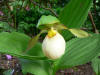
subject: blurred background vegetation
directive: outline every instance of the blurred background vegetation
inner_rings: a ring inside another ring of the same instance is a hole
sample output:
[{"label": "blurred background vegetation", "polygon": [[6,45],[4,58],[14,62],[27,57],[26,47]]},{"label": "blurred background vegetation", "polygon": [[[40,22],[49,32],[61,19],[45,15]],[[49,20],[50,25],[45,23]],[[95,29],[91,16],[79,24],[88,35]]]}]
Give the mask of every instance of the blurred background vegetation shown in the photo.
[{"label": "blurred background vegetation", "polygon": [[[16,31],[27,34],[31,36],[32,36],[36,35],[39,31],[36,27],[38,21],[42,14],[43,15],[52,15],[58,17],[59,13],[63,8],[70,0],[34,0],[36,1],[32,0],[1,0],[0,3],[0,29],[1,33],[3,31],[13,32],[11,31]],[[91,11],[85,23],[82,28],[83,29],[89,31],[94,31],[95,33],[95,28],[97,29],[100,30],[100,25],[99,27],[100,21],[99,22],[100,18],[100,0],[94,0]],[[93,24],[95,24],[95,27],[94,26]],[[91,15],[92,17],[92,18],[90,17]]]},{"label": "blurred background vegetation", "polygon": [[42,15],[51,15],[49,14],[57,16],[61,10],[64,5],[68,2],[68,0],[62,1],[64,0],[60,1],[62,0],[34,0],[36,1],[30,0],[14,0],[16,1],[12,0],[2,0],[0,3],[0,8],[1,6],[0,11],[1,12],[0,19],[0,23],[1,31],[10,31],[8,32],[16,31],[28,34],[32,36],[33,35],[38,34],[36,33],[40,30],[36,29],[36,23],[37,25],[38,20],[41,16]]}]

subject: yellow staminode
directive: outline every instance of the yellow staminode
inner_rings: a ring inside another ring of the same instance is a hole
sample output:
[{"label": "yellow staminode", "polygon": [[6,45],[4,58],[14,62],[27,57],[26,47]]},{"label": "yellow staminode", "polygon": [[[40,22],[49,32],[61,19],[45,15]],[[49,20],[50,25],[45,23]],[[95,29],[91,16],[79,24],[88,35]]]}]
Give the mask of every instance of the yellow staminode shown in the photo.
[{"label": "yellow staminode", "polygon": [[57,32],[52,28],[48,31],[47,37],[48,36],[50,38],[56,35]]}]

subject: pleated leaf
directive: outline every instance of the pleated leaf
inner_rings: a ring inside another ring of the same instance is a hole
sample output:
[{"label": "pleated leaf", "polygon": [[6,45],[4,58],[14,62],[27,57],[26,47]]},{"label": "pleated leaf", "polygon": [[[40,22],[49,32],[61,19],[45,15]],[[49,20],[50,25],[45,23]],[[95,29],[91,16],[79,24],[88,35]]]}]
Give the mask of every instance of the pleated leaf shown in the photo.
[{"label": "pleated leaf", "polygon": [[22,71],[24,74],[29,73],[36,75],[51,75],[52,71],[50,63],[47,61],[37,60],[33,61],[24,59],[20,59],[20,63],[22,67]]},{"label": "pleated leaf", "polygon": [[55,63],[55,69],[54,67],[55,70],[63,68],[68,68],[79,65],[84,64],[92,60],[100,51],[100,35],[96,35],[96,34],[92,36],[87,38],[77,38],[73,39],[66,43],[66,51],[64,55]]},{"label": "pleated leaf", "polygon": [[[10,33],[6,32],[2,32],[1,34],[0,32],[0,53],[4,53],[8,54],[22,58],[33,60],[36,59],[41,59],[41,60],[45,59],[45,58],[42,52],[41,48],[41,44],[39,43],[38,43],[33,47],[35,48],[30,49],[30,51],[26,53],[23,52],[27,49],[28,43],[31,38],[28,36],[24,34],[16,32]],[[34,55],[29,55],[32,54]]]},{"label": "pleated leaf", "polygon": [[[88,15],[89,10],[91,6],[93,0],[84,0],[86,1],[82,0],[70,0],[70,1],[64,8],[60,13],[60,14],[59,18],[61,22],[62,23],[68,27],[69,28],[80,28],[84,23],[84,22],[86,19]],[[72,34],[67,31],[63,31],[62,33],[66,40],[72,37]]]},{"label": "pleated leaf", "polygon": [[41,48],[42,50],[41,45],[42,44],[38,43],[31,49],[26,53],[23,52],[26,50],[28,43],[31,38],[24,34],[16,32],[11,33],[5,32],[2,33],[0,33],[0,53],[3,53],[12,55],[23,59],[24,60],[20,60],[22,66],[22,70],[25,74],[27,72],[37,75],[41,75],[39,74],[46,75],[51,75],[49,74],[50,72],[50,67],[48,63],[48,60],[42,61],[42,60],[46,59],[43,54]]},{"label": "pleated leaf", "polygon": [[96,75],[100,75],[100,60],[99,56],[97,57],[95,57],[92,61],[92,67],[94,71],[96,74]]}]

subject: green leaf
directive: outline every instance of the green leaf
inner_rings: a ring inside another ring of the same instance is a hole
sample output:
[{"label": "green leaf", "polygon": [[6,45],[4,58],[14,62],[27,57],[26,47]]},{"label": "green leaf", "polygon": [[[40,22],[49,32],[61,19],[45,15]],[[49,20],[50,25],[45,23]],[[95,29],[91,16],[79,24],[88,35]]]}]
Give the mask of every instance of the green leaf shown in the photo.
[{"label": "green leaf", "polygon": [[[4,53],[8,54],[22,58],[33,60],[36,59],[41,59],[42,60],[46,59],[43,54],[41,48],[42,50],[41,45],[42,44],[38,43],[33,47],[35,48],[32,48],[29,52],[25,53],[23,52],[26,50],[28,43],[28,42],[31,38],[24,34],[16,32],[10,33],[6,32],[2,32],[1,34],[0,32],[0,53]],[[31,52],[33,55],[30,55]]]},{"label": "green leaf", "polygon": [[49,27],[53,26],[53,24],[61,22],[55,17],[50,15],[47,16],[43,15],[39,20],[37,26],[38,28],[42,29],[43,27],[44,26]]},{"label": "green leaf", "polygon": [[[62,23],[68,27],[69,28],[80,28],[82,26],[88,15],[89,10],[91,6],[93,0],[84,0],[86,1],[82,0],[70,0],[70,1],[64,8],[60,13],[60,14],[59,18],[61,22]],[[72,37],[72,33],[71,35],[68,31],[63,31],[62,33],[66,40],[70,39]]]},{"label": "green leaf", "polygon": [[23,53],[23,51],[25,51],[27,47],[28,43],[28,42],[31,38],[24,34],[16,32],[11,33],[5,32],[2,33],[0,33],[0,53],[4,53],[14,55],[12,56],[16,56],[20,58],[24,58],[23,61],[21,59],[22,64],[23,72],[29,72],[33,74],[39,75],[41,74],[46,75],[51,75],[50,72],[51,74],[51,70],[50,67],[48,63],[49,63],[49,60],[41,61],[45,59],[46,59],[43,54],[41,48],[42,50],[41,45],[42,44],[38,43],[31,49],[27,53]]},{"label": "green leaf", "polygon": [[24,73],[28,73],[26,72],[31,73],[35,75],[51,75],[52,71],[51,66],[49,62],[50,61],[36,61],[38,60],[33,61],[24,59],[20,59],[20,61],[22,68],[22,72]]},{"label": "green leaf", "polygon": [[66,51],[64,55],[55,63],[55,68],[53,69],[57,70],[63,68],[68,68],[79,65],[84,64],[92,60],[100,51],[100,45],[99,47],[100,43],[100,35],[96,35],[96,34],[92,36],[87,38],[77,38],[73,39],[66,43]]},{"label": "green leaf", "polygon": [[92,67],[94,71],[96,74],[96,75],[100,75],[100,58],[99,57],[95,57],[92,61]]},{"label": "green leaf", "polygon": [[90,35],[88,33],[82,30],[78,29],[69,29],[70,32],[77,37],[81,38],[88,37]]}]

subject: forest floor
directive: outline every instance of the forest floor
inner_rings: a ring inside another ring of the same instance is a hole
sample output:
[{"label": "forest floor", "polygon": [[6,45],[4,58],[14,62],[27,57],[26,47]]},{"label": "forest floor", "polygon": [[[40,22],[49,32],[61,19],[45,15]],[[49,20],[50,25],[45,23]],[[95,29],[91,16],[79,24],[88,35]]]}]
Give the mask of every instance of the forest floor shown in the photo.
[{"label": "forest floor", "polygon": [[[11,61],[10,59],[9,61],[4,54],[1,54],[0,57],[0,75],[3,75],[3,71],[10,69],[14,70],[13,71],[12,75],[24,75],[22,74],[21,65],[19,63],[18,59],[16,57],[12,57]],[[83,65],[77,66],[73,68],[68,69],[60,70],[55,74],[57,75],[95,75],[95,72],[94,74],[93,70],[91,66],[91,63],[88,63]],[[26,75],[33,75],[28,73],[27,73]]]}]

